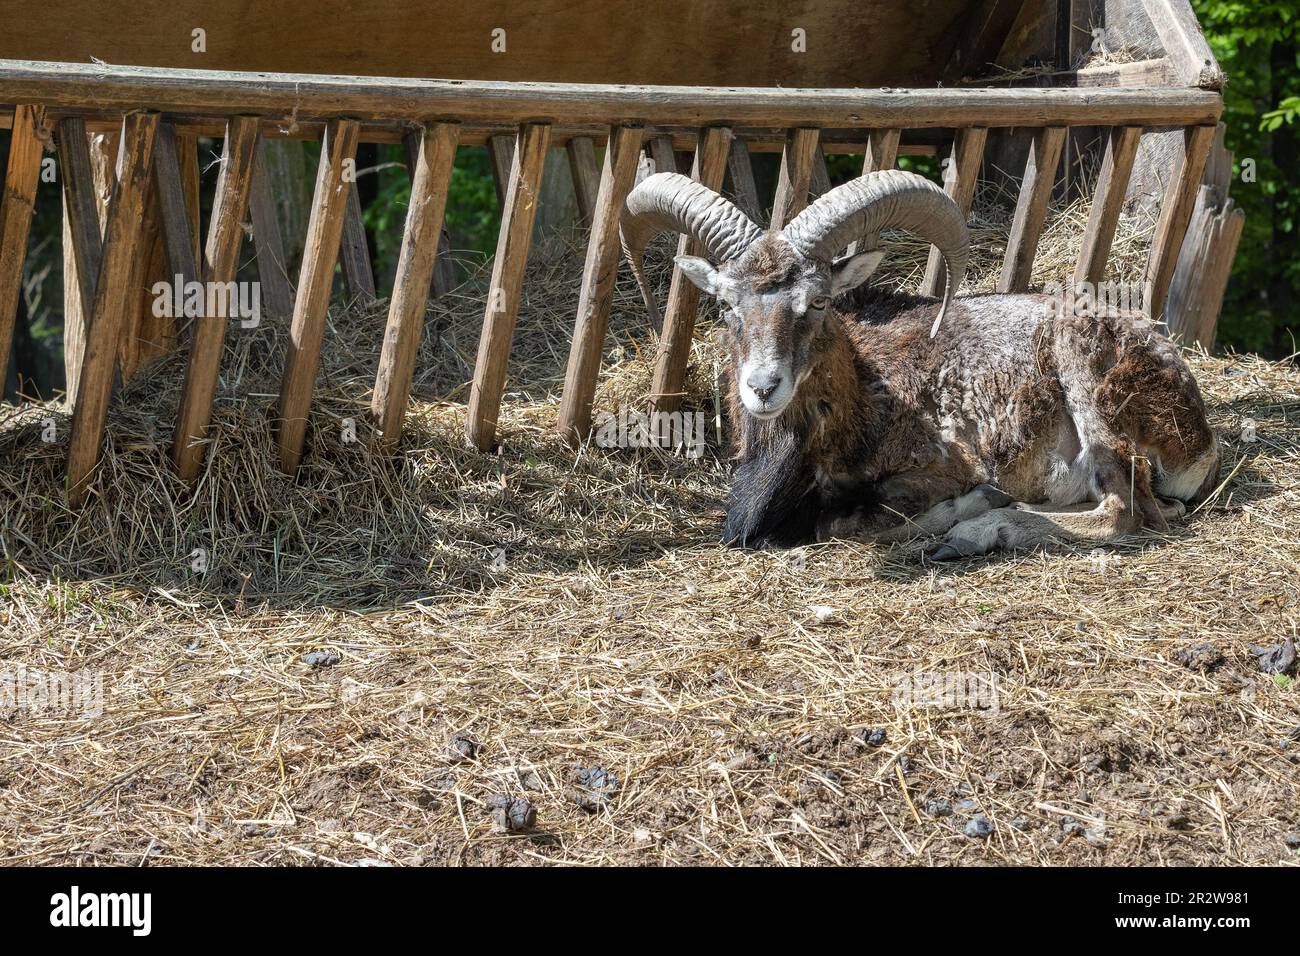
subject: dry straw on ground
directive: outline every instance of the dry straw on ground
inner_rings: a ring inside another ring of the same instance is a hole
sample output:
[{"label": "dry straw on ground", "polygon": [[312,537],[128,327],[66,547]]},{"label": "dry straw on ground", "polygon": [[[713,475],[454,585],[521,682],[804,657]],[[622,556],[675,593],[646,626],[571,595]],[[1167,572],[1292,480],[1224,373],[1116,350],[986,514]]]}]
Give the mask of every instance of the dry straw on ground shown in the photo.
[{"label": "dry straw on ground", "polygon": [[[87,509],[77,516],[61,503],[67,419],[54,404],[0,412],[0,527],[5,565],[0,613],[0,668],[104,672],[103,716],[0,709],[0,858],[10,863],[1085,863],[1297,863],[1286,836],[1300,831],[1300,695],[1293,683],[1258,673],[1249,647],[1297,636],[1300,378],[1291,364],[1192,356],[1225,444],[1224,488],[1186,524],[1102,551],[1064,547],[937,568],[923,562],[920,542],[890,550],[844,541],[786,553],[740,553],[716,545],[728,475],[716,438],[698,461],[659,452],[569,448],[551,434],[580,271],[572,258],[533,270],[522,312],[497,455],[464,449],[463,404],[482,311],[473,283],[430,308],[407,435],[391,463],[367,455],[365,415],[383,311],[340,311],[331,317],[307,459],[297,480],[275,472],[268,424],[285,340],[281,325],[231,332],[208,467],[192,495],[171,478],[165,454],[182,374],[180,356],[134,380],[111,418],[104,466]],[[604,408],[644,395],[653,343],[630,283],[620,282],[601,398]],[[988,674],[997,679],[997,713],[896,701],[901,679],[915,675]],[[1086,209],[1057,210],[1045,236],[1036,282],[1067,279]],[[989,288],[1005,241],[1006,214],[976,214],[976,289]],[[704,318],[695,356],[691,405],[712,415],[716,356]],[[1123,274],[1136,275],[1147,227],[1127,222],[1115,249]],[[911,243],[892,259],[893,280],[919,276],[925,250]],[[573,771],[598,766],[614,774],[586,791],[575,800]]]}]

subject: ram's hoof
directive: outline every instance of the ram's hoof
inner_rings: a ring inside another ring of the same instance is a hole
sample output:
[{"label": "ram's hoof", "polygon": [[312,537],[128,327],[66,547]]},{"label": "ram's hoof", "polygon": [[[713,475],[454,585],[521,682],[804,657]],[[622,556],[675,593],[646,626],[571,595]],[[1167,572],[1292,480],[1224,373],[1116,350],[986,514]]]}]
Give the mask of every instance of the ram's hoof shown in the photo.
[{"label": "ram's hoof", "polygon": [[992,511],[1009,506],[1014,502],[1013,498],[997,487],[986,483],[977,486],[974,490],[979,492]]},{"label": "ram's hoof", "polygon": [[930,560],[938,562],[957,560],[981,553],[980,549],[972,542],[962,539],[954,539],[950,541],[945,541],[940,544],[929,553]]}]

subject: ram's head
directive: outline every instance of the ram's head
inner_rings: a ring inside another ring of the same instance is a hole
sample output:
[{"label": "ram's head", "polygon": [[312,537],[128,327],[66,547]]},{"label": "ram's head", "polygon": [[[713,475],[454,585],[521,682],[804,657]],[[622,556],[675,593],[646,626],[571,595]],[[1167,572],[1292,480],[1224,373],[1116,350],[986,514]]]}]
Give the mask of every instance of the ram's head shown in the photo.
[{"label": "ram's head", "polygon": [[866,281],[884,256],[875,248],[835,260],[852,242],[887,229],[906,229],[935,244],[944,256],[948,275],[941,317],[966,272],[969,238],[964,216],[956,203],[928,179],[895,169],[865,175],[827,192],[779,231],[765,232],[726,198],[682,175],[667,173],[650,176],[629,193],[621,220],[623,246],[652,316],[658,322],[658,312],[643,269],[643,251],[655,234],[677,231],[701,241],[709,257],[677,256],[681,272],[703,291],[720,299],[729,329],[737,384],[744,407],[757,418],[775,418],[787,407],[809,370],[812,345],[829,315],[835,298]]}]

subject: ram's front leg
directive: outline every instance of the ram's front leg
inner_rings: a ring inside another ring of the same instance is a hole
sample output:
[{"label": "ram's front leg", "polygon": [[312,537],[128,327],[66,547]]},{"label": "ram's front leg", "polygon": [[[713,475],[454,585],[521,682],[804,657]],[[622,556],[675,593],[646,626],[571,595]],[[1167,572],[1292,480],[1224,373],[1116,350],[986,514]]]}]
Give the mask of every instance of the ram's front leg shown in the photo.
[{"label": "ram's front leg", "polygon": [[966,493],[943,501],[913,516],[907,516],[902,512],[883,504],[863,505],[850,509],[825,509],[818,530],[818,540],[828,540],[834,538],[860,537],[879,544],[892,544],[918,537],[943,534],[957,524],[1010,504],[1013,500],[999,489],[987,484],[982,484]]},{"label": "ram's front leg", "polygon": [[795,434],[785,432],[750,450],[748,457],[737,465],[733,473],[732,491],[722,537],[723,543],[741,547],[794,547],[814,539],[821,500]]}]

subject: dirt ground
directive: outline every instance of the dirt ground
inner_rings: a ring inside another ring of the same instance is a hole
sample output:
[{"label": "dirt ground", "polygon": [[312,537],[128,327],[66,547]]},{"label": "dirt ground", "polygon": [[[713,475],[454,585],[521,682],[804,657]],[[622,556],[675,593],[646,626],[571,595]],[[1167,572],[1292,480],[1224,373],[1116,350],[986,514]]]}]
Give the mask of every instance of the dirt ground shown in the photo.
[{"label": "dirt ground", "polygon": [[[522,318],[497,455],[467,451],[460,432],[482,301],[465,292],[432,307],[402,453],[389,463],[368,456],[364,412],[377,358],[382,309],[333,316],[306,461],[296,480],[274,471],[269,422],[285,333],[282,322],[231,335],[208,468],[193,494],[172,478],[165,457],[183,366],[175,359],[133,381],[111,417],[105,465],[85,512],[71,515],[61,501],[68,417],[54,405],[0,410],[1,672],[101,672],[102,715],[0,705],[0,859],[11,864],[1036,864],[1300,864],[1300,694],[1293,679],[1261,673],[1250,645],[1273,647],[1300,634],[1300,373],[1244,357],[1192,357],[1224,441],[1224,487],[1205,509],[1166,533],[1145,533],[1107,551],[1067,547],[934,567],[922,558],[923,541],[888,549],[847,541],[782,553],[744,553],[717,545],[728,475],[714,428],[703,457],[589,447],[576,453],[551,434],[575,298],[572,274],[536,275]],[[633,400],[644,388],[649,340],[630,288],[621,284],[601,407]],[[700,340],[690,407],[713,416],[711,350]]]}]

